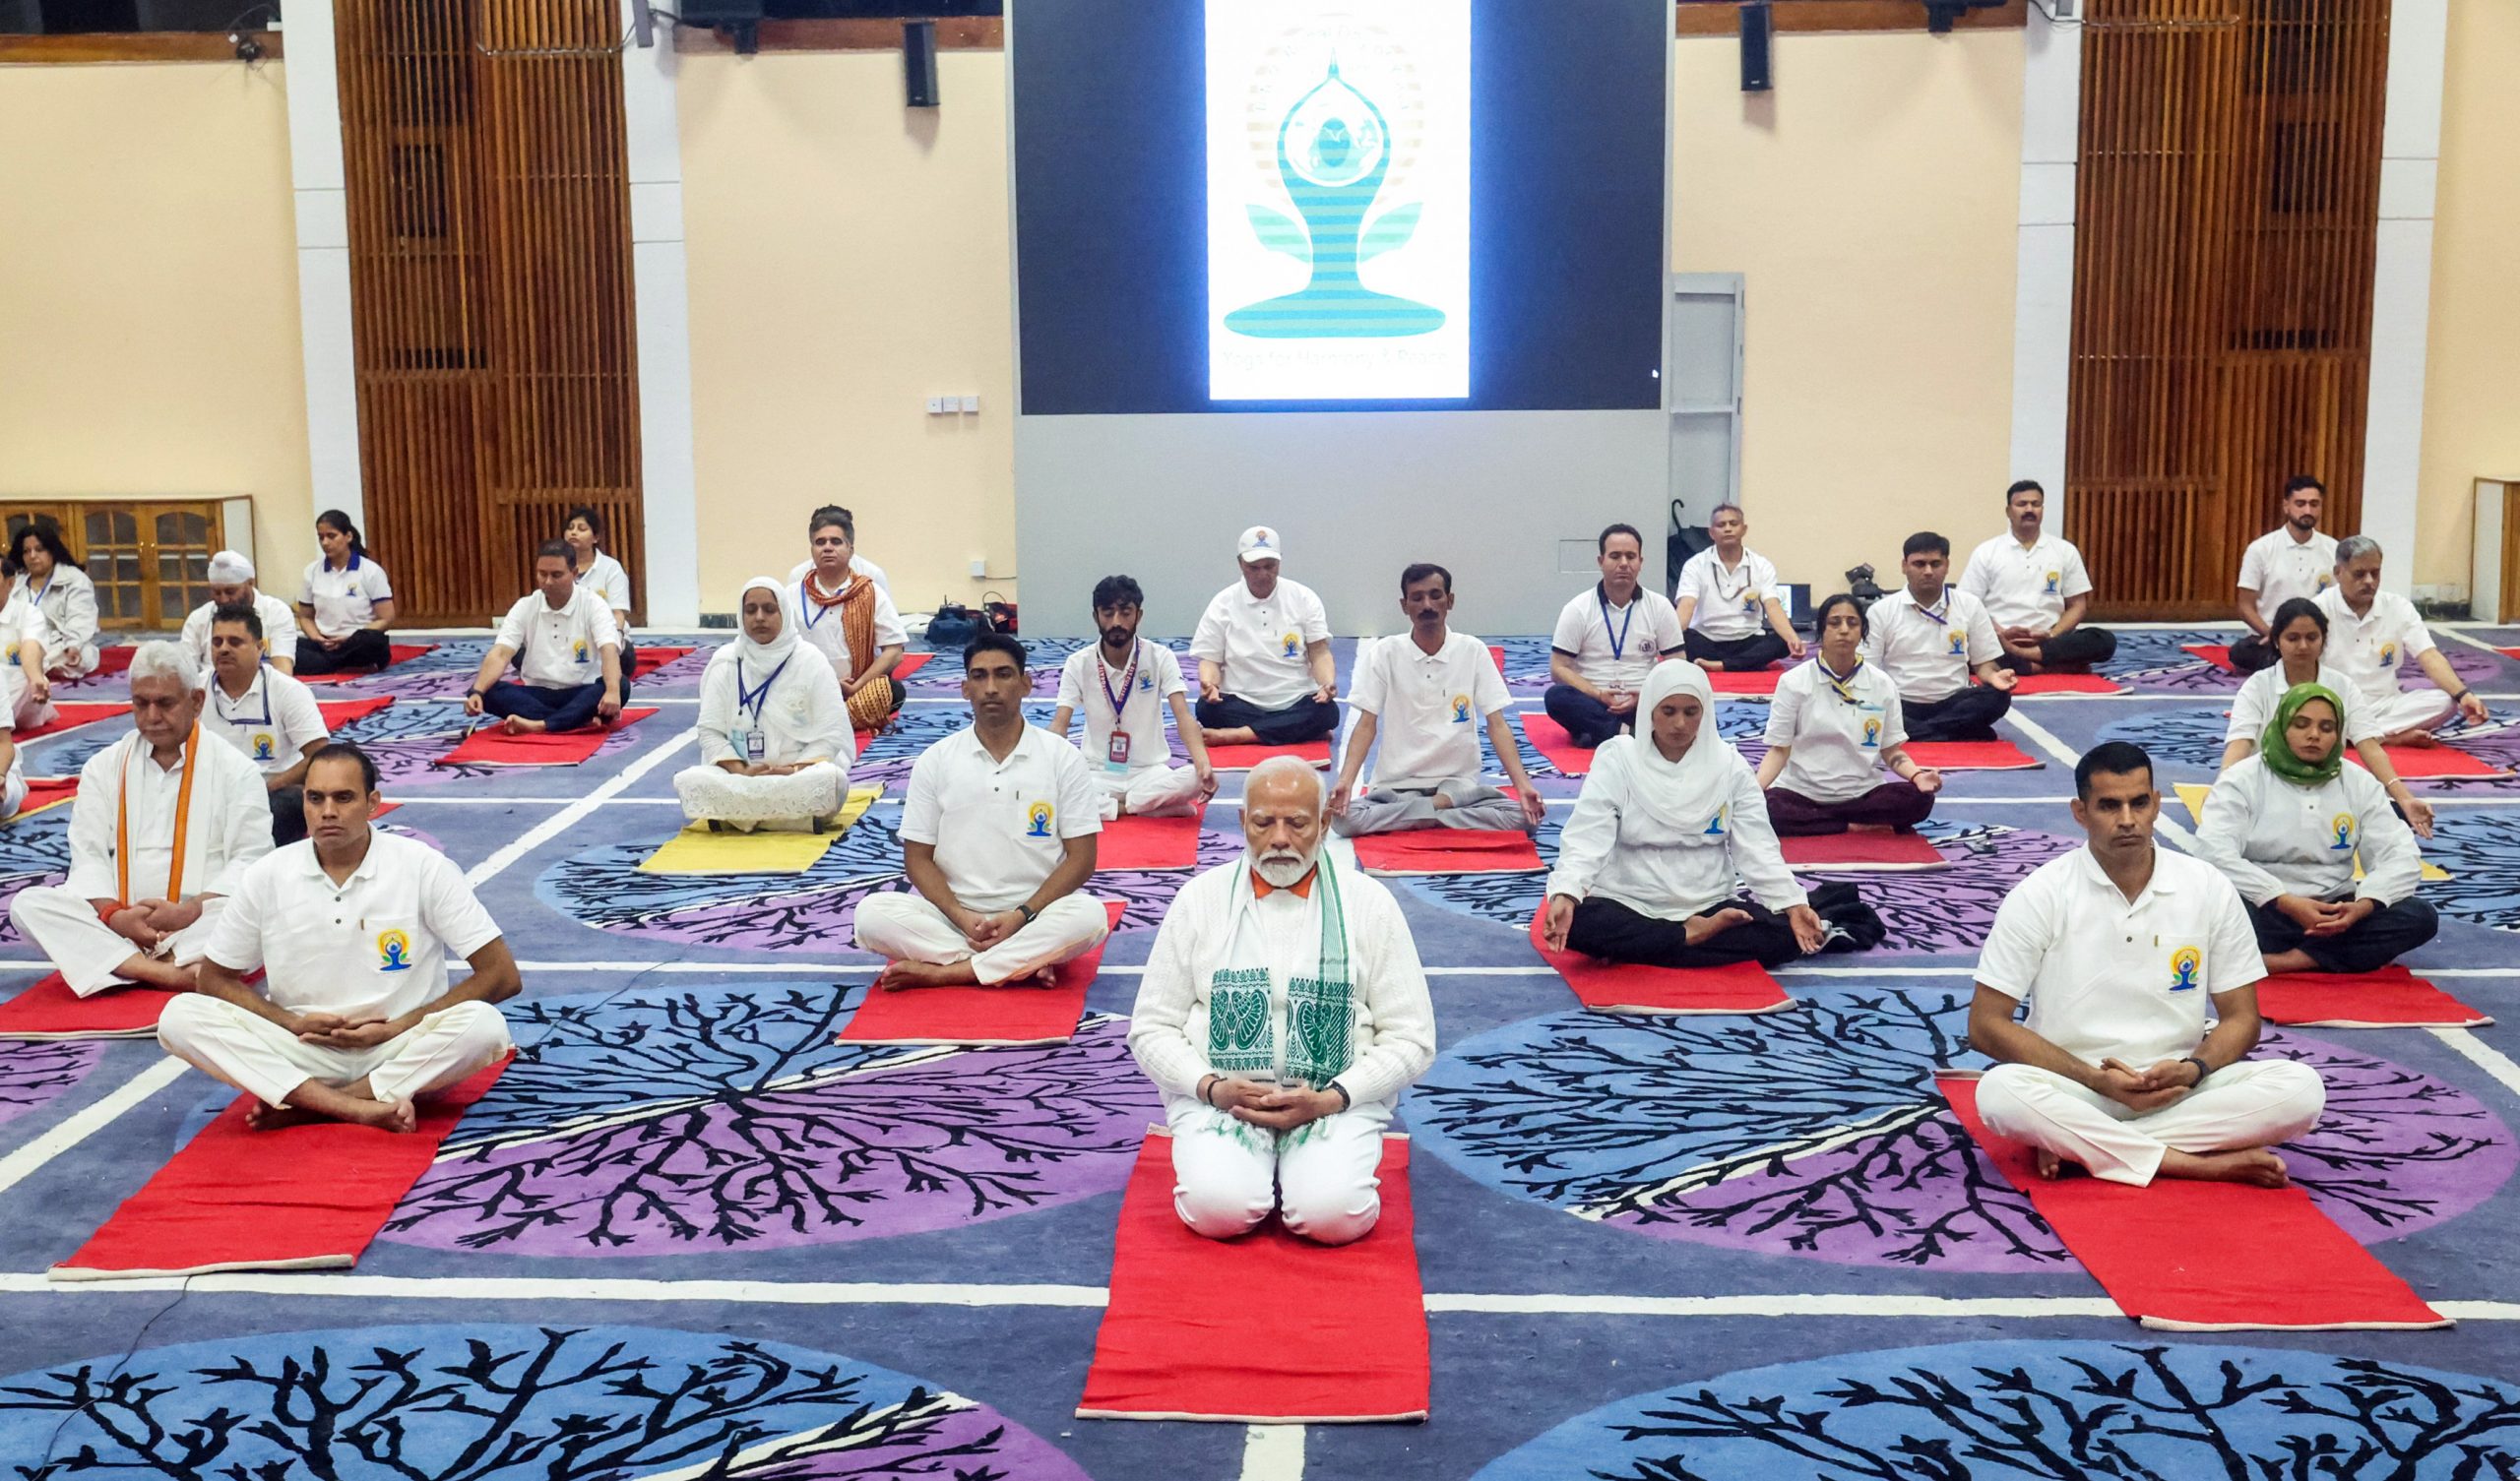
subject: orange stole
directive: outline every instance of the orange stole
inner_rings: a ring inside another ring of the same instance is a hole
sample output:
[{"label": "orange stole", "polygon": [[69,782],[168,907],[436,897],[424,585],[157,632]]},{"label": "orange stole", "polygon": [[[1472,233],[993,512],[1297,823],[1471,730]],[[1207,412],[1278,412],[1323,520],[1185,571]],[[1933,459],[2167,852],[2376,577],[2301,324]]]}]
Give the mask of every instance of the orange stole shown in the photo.
[{"label": "orange stole", "polygon": [[[825,598],[811,574],[803,582],[807,599],[828,610],[837,606],[852,663],[851,678],[864,671],[878,650],[874,628],[875,587],[869,580],[853,576],[847,589],[837,597]],[[894,715],[889,691],[869,685],[847,697],[846,704],[853,728],[864,732],[888,728]]]}]

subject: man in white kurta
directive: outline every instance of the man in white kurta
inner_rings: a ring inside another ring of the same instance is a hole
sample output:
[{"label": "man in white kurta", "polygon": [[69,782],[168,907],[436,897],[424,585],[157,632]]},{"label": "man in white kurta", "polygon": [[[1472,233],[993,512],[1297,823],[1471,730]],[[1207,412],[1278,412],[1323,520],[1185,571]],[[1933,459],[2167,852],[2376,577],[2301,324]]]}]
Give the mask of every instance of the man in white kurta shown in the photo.
[{"label": "man in white kurta", "polygon": [[[542,545],[536,559],[536,593],[521,598],[507,613],[466,698],[467,713],[504,715],[507,733],[567,732],[594,723],[608,724],[620,713],[620,634],[611,609],[598,595],[578,587],[566,545],[555,540]],[[513,659],[519,672],[513,682],[502,677]]]},{"label": "man in white kurta", "polygon": [[[1439,565],[1418,564],[1403,571],[1401,605],[1412,630],[1365,645],[1351,686],[1350,702],[1359,717],[1346,741],[1345,761],[1329,803],[1332,827],[1344,836],[1437,828],[1535,831],[1544,817],[1544,802],[1524,768],[1504,716],[1510,701],[1495,661],[1482,640],[1447,627],[1454,600],[1449,572]],[[1484,784],[1478,729],[1482,723],[1514,788],[1512,793]],[[1353,795],[1368,750],[1374,757],[1373,786],[1362,795]]]},{"label": "man in white kurta", "polygon": [[1109,928],[1102,904],[1079,892],[1095,869],[1101,801],[1082,758],[1066,741],[1024,721],[1021,705],[1031,685],[1023,646],[1007,634],[982,634],[965,651],[964,697],[974,706],[974,725],[932,745],[914,765],[901,824],[906,873],[915,894],[878,894],[860,899],[855,912],[855,945],[893,961],[877,979],[877,989],[1003,983],[1055,976],[1055,968],[1100,945]]},{"label": "man in white kurta", "polygon": [[270,806],[261,773],[249,761],[201,725],[201,677],[180,645],[161,641],[141,645],[129,671],[135,731],[92,757],[83,768],[69,830],[71,864],[66,884],[27,888],[10,904],[12,923],[57,966],[70,989],[81,998],[134,983],[178,991],[191,988],[204,948],[243,869],[272,849]]},{"label": "man in white kurta", "polygon": [[1634,725],[1638,692],[1656,663],[1685,652],[1685,637],[1672,601],[1640,585],[1643,563],[1642,535],[1632,526],[1618,523],[1605,528],[1597,538],[1597,565],[1602,575],[1595,587],[1566,602],[1551,631],[1550,685],[1544,695],[1544,709],[1578,747],[1592,749]]},{"label": "man in white kurta", "polygon": [[2007,492],[2008,532],[1984,541],[1972,554],[1956,585],[1984,604],[2005,651],[2001,662],[2016,670],[2084,669],[2113,657],[2117,644],[2113,634],[2083,621],[2094,586],[2077,547],[2044,528],[2045,493],[2035,479],[2016,481]]},{"label": "man in white kurta", "polygon": [[[208,946],[198,990],[171,1001],[159,1017],[158,1038],[166,1052],[258,1099],[251,1123],[262,1130],[299,1119],[338,1119],[401,1133],[415,1125],[414,1099],[459,1082],[510,1052],[510,1035],[496,1004],[520,990],[513,956],[455,862],[417,840],[374,832],[368,822],[378,803],[373,764],[352,745],[326,747],[306,777],[311,835],[247,868]],[[461,986],[448,986],[448,956],[467,957],[473,972]],[[267,974],[259,992],[241,979],[258,967]]]},{"label": "man in white kurta", "polygon": [[1911,741],[1981,741],[1995,739],[1994,723],[2009,710],[2016,675],[2000,662],[2006,653],[1987,609],[1977,597],[1946,583],[1950,545],[1944,536],[1925,530],[1905,541],[1902,569],[1908,585],[1873,603],[1860,656],[1889,675],[1897,689]]},{"label": "man in white kurta", "polygon": [[2042,1176],[2054,1177],[2070,1162],[2103,1179],[2143,1187],[2158,1175],[2283,1186],[2288,1173],[2271,1147],[2315,1126],[2325,1100],[2318,1073],[2293,1060],[2246,1060],[2261,1031],[2254,985],[2266,975],[2248,914],[2230,882],[2206,861],[2155,847],[2153,829],[2160,808],[2149,756],[2128,742],[2109,742],[2086,754],[2077,770],[2074,813],[2089,845],[2045,864],[2016,887],[2001,905],[1979,963],[1969,1022],[1971,1045],[2000,1062],[1978,1084],[1977,1109],[1988,1130],[2036,1147]]},{"label": "man in white kurta", "polygon": [[1245,856],[1193,878],[1166,913],[1141,983],[1128,1036],[1133,1055],[1164,1094],[1172,1142],[1176,1212],[1195,1233],[1222,1240],[1247,1232],[1277,1210],[1291,1233],[1325,1244],[1346,1244],[1368,1234],[1380,1216],[1378,1168],[1384,1132],[1400,1095],[1433,1061],[1436,1028],[1425,976],[1399,905],[1383,884],[1337,863],[1321,850],[1325,799],[1319,774],[1292,759],[1273,759],[1251,771],[1244,798]]},{"label": "man in white kurta", "polygon": [[2317,529],[2323,504],[2324,486],[2314,477],[2297,474],[2287,482],[2282,501],[2283,525],[2251,541],[2244,549],[2236,584],[2236,612],[2250,630],[2229,648],[2232,665],[2245,673],[2271,667],[2279,658],[2273,625],[2278,609],[2291,598],[2314,599],[2334,584],[2337,540]]},{"label": "man in white kurta", "polygon": [[218,607],[245,605],[255,611],[261,627],[264,659],[279,673],[293,674],[299,635],[294,609],[286,602],[258,590],[253,563],[236,551],[220,551],[210,561],[207,573],[211,600],[194,609],[187,617],[179,638],[205,671],[212,667],[211,626]]},{"label": "man in white kurta", "polygon": [[[1198,812],[1217,787],[1202,732],[1190,711],[1185,681],[1176,655],[1166,646],[1137,637],[1143,611],[1143,589],[1128,576],[1112,576],[1098,582],[1093,600],[1100,643],[1071,654],[1063,664],[1050,733],[1065,738],[1073,714],[1084,715],[1086,736],[1084,752],[1102,797],[1102,816],[1106,823],[1122,816],[1186,816]],[[1163,720],[1167,708],[1190,759],[1187,768],[1171,766],[1171,743]]]},{"label": "man in white kurta", "polygon": [[[2352,680],[2356,693],[2350,700],[2388,744],[2430,744],[2430,732],[2457,714],[2473,726],[2487,722],[2488,712],[2440,652],[2410,599],[2380,588],[2383,551],[2371,537],[2358,534],[2338,543],[2334,585],[2315,599],[2330,621],[2325,657]],[[2399,669],[2409,656],[2415,659],[2433,687],[2400,688]]]},{"label": "man in white kurta", "polygon": [[1282,534],[1272,526],[1256,525],[1243,530],[1236,543],[1240,580],[1213,596],[1194,632],[1189,651],[1198,664],[1200,698],[1194,710],[1208,745],[1254,744],[1277,746],[1300,744],[1332,734],[1338,727],[1335,667],[1325,607],[1315,591],[1281,575],[1285,548]]},{"label": "man in white kurta", "polygon": [[1745,547],[1746,520],[1738,505],[1719,504],[1711,513],[1707,529],[1714,543],[1682,564],[1673,600],[1688,658],[1711,671],[1756,671],[1783,659],[1801,660],[1807,649],[1792,625],[1774,563]]},{"label": "man in white kurta", "polygon": [[299,789],[310,759],[332,738],[309,685],[274,669],[263,660],[263,633],[254,608],[237,605],[220,607],[211,635],[213,663],[202,725],[247,758],[261,772],[270,795],[275,847],[284,846],[306,836]]}]

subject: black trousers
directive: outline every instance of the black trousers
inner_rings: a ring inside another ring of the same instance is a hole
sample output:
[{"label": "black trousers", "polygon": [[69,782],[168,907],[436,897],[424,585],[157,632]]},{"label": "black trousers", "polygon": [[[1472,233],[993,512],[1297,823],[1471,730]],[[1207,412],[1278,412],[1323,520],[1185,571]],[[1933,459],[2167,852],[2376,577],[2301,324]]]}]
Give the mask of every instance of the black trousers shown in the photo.
[{"label": "black trousers", "polygon": [[1260,745],[1281,746],[1299,744],[1334,734],[1339,725],[1337,705],[1310,697],[1283,710],[1264,710],[1230,694],[1214,701],[1200,700],[1194,707],[1194,716],[1203,727],[1214,729],[1251,728]]},{"label": "black trousers", "polygon": [[2260,950],[2268,956],[2296,949],[2310,956],[2320,972],[2355,974],[2374,971],[2432,939],[2438,930],[2437,912],[2430,903],[2413,896],[2396,904],[2382,907],[2342,935],[2320,938],[2307,937],[2298,923],[2270,904],[2249,906]]},{"label": "black trousers", "polygon": [[380,670],[392,663],[391,646],[386,634],[378,630],[363,628],[346,637],[337,648],[328,649],[301,634],[293,672],[299,677],[364,670]]},{"label": "black trousers", "polygon": [[[2071,668],[2087,668],[2110,660],[2115,653],[2117,641],[2111,631],[2081,624],[2066,634],[2043,641],[2040,661],[2043,669]],[[1998,661],[2007,667],[2019,667],[2019,660],[2008,651]]]},{"label": "black trousers", "polygon": [[1903,700],[1903,718],[1910,741],[1975,741],[1995,739],[1994,723],[2010,710],[2010,693],[1979,685],[1971,686],[1946,699],[1930,703]]},{"label": "black trousers", "polygon": [[1568,947],[1574,952],[1606,960],[1682,968],[1717,966],[1754,960],[1770,968],[1798,958],[1803,955],[1792,927],[1784,918],[1755,901],[1744,897],[1711,907],[1705,914],[1737,907],[1752,917],[1693,946],[1687,942],[1685,922],[1645,915],[1613,900],[1595,895],[1578,902],[1569,926]]},{"label": "black trousers", "polygon": [[272,831],[274,847],[283,847],[305,838],[308,833],[303,811],[303,791],[300,785],[288,785],[270,790],[268,797],[272,816]]},{"label": "black trousers", "polygon": [[627,706],[637,654],[636,648],[626,630],[621,633],[618,655],[619,675],[618,695],[623,705]]},{"label": "black trousers", "polygon": [[1567,732],[1573,745],[1590,750],[1623,732],[1632,716],[1618,715],[1598,698],[1567,685],[1553,684],[1544,694],[1544,708],[1546,714]]},{"label": "black trousers", "polygon": [[1764,631],[1741,639],[1722,640],[1711,638],[1693,628],[1683,634],[1684,654],[1689,661],[1711,660],[1722,663],[1727,672],[1752,671],[1766,668],[1788,657],[1789,649],[1785,642],[1771,631]]},{"label": "black trousers", "polygon": [[483,710],[493,715],[542,721],[551,732],[564,732],[584,728],[593,722],[605,688],[600,681],[565,689],[550,689],[504,680],[492,685],[483,696]]},{"label": "black trousers", "polygon": [[2272,666],[2280,660],[2281,654],[2272,643],[2253,632],[2244,636],[2230,646],[2229,656],[2234,667],[2244,673],[2253,673]]}]

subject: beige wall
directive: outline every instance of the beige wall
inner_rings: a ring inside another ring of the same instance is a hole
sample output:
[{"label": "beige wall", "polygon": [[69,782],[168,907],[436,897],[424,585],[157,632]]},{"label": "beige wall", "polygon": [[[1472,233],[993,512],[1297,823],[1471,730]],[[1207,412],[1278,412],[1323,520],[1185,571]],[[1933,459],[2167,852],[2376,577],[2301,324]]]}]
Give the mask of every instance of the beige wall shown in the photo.
[{"label": "beige wall", "polygon": [[[805,552],[805,519],[816,504],[836,500],[857,514],[862,551],[885,566],[904,608],[931,609],[943,593],[967,600],[986,587],[1015,595],[1013,580],[972,581],[969,562],[984,558],[992,575],[1014,571],[1011,263],[1002,52],[946,52],[941,59],[942,109],[905,109],[898,52],[693,57],[681,63],[679,106],[683,139],[703,612],[731,611],[733,589],[750,575],[784,575]],[[978,394],[978,415],[928,416],[928,395]]]},{"label": "beige wall", "polygon": [[283,68],[271,65],[0,66],[0,496],[86,494],[253,495],[261,566],[292,574],[270,585],[293,598],[297,570],[314,555]]},{"label": "beige wall", "polygon": [[1901,539],[1920,528],[1939,528],[1962,551],[2000,528],[2001,490],[2008,484],[2024,34],[2010,29],[1953,33],[1785,34],[1777,39],[1776,92],[1760,97],[1740,93],[1735,39],[1684,37],[1677,46],[1673,261],[1677,271],[1744,273],[1746,334],[1742,495],[1755,545],[1791,580],[1833,590],[1847,567],[1868,560],[1891,585]]},{"label": "beige wall", "polygon": [[2472,539],[2473,480],[2481,475],[2520,479],[2520,7],[2509,0],[2452,0],[2434,242],[2418,514],[2420,538],[2415,583],[2468,586]]}]

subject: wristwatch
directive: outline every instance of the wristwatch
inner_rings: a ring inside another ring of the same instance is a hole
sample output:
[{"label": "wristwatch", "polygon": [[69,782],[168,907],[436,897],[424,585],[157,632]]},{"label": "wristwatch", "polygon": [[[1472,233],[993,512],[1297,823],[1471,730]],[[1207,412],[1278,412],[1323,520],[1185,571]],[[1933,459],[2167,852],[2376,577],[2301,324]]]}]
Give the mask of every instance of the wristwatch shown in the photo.
[{"label": "wristwatch", "polygon": [[1019,903],[1016,908],[1024,918],[1024,924],[1030,926],[1038,917],[1039,912],[1027,903]]},{"label": "wristwatch", "polygon": [[2212,1068],[2196,1056],[2182,1057],[2182,1062],[2194,1065],[2198,1071],[2198,1077],[2190,1088],[2201,1085],[2204,1080],[2212,1072]]}]

